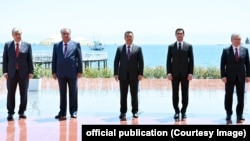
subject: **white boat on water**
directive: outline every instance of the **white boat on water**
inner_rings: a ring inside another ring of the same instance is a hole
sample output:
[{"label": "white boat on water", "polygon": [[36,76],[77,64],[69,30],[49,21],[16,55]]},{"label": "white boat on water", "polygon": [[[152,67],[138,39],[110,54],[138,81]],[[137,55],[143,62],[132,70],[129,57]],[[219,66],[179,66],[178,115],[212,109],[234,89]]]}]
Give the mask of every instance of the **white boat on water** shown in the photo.
[{"label": "white boat on water", "polygon": [[93,46],[90,46],[90,49],[93,50],[99,51],[104,50],[104,45],[99,41],[94,41],[93,44],[94,42]]}]

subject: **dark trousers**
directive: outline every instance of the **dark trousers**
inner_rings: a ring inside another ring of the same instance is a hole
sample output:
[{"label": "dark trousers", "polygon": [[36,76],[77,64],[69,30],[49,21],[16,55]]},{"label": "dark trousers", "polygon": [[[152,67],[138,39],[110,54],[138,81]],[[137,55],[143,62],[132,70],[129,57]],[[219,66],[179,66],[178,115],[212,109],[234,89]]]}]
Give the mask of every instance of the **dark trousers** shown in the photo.
[{"label": "dark trousers", "polygon": [[126,113],[127,111],[127,103],[128,89],[130,88],[131,99],[132,111],[130,112],[134,113],[137,113],[138,111],[138,88],[139,82],[138,80],[132,81],[128,79],[128,76],[126,80],[120,80],[120,112],[122,113]]},{"label": "dark trousers", "polygon": [[[179,76],[181,77],[173,77],[172,84],[172,100],[174,109],[176,113],[182,112],[180,113],[186,113],[186,110],[188,105],[188,101],[189,85],[189,80],[188,82],[187,77],[183,77]],[[179,84],[181,84],[182,103],[182,107],[180,112],[179,105]]]},{"label": "dark trousers", "polygon": [[27,94],[29,82],[28,74],[26,78],[21,78],[18,71],[17,70],[13,78],[8,78],[7,81],[7,91],[8,89],[7,96],[7,106],[8,114],[14,114],[15,106],[15,96],[16,92],[17,84],[19,85],[20,98],[20,102],[18,114],[24,114],[25,110],[26,112],[27,102]]},{"label": "dark trousers", "polygon": [[68,86],[69,94],[69,111],[72,116],[76,111],[77,113],[78,107],[78,93],[77,78],[58,78],[59,87],[60,95],[60,110],[59,115],[66,116],[67,106],[67,88]]},{"label": "dark trousers", "polygon": [[236,108],[236,112],[237,116],[242,116],[243,112],[244,104],[244,96],[245,86],[245,82],[241,82],[237,80],[233,82],[227,82],[225,85],[226,94],[225,92],[225,98],[224,105],[225,103],[225,108],[227,115],[232,115],[233,113],[232,109],[233,99],[234,88],[236,85],[237,102],[238,102]]}]

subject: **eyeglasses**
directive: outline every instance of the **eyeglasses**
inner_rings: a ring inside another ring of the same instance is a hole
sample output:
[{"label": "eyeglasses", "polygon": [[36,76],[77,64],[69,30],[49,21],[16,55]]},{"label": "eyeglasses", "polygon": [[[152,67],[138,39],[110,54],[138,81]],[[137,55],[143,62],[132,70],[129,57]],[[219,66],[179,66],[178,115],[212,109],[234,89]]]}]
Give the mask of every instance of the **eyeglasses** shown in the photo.
[{"label": "eyeglasses", "polygon": [[183,35],[183,33],[175,33],[178,35]]}]

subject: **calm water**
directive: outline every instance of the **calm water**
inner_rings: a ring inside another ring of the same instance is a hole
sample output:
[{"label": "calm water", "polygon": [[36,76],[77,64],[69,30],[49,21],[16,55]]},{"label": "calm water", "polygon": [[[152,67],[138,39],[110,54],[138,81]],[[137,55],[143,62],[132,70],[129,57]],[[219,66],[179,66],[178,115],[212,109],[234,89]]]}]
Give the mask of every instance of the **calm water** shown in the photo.
[{"label": "calm water", "polygon": [[[227,47],[229,45],[193,45],[194,55],[194,59],[195,66],[203,66],[205,67],[210,66],[214,66],[219,67],[220,63],[220,59],[223,48]],[[145,66],[149,67],[162,66],[166,66],[166,59],[168,47],[168,45],[141,45],[144,56]],[[108,56],[108,66],[109,68],[113,68],[113,63],[116,50],[116,49],[118,45],[105,45],[105,49],[102,51],[98,51],[101,52],[107,52]],[[48,46],[43,46],[35,45],[36,44],[32,45],[33,51],[34,56],[44,55],[48,55],[52,54],[52,47]],[[90,48],[86,46],[82,46],[82,49],[83,53],[86,52],[90,52]],[[2,56],[3,46],[3,44],[0,44],[0,56]],[[250,45],[243,45],[246,47],[250,49]]]}]

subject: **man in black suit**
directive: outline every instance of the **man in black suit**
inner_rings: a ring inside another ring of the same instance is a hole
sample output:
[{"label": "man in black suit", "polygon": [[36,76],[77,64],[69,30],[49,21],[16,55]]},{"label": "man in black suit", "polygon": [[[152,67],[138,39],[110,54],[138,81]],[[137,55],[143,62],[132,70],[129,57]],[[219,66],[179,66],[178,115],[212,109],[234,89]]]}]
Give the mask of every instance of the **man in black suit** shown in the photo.
[{"label": "man in black suit", "polygon": [[8,115],[7,120],[9,121],[13,120],[14,111],[15,107],[15,96],[17,85],[18,83],[19,87],[20,97],[20,102],[18,114],[19,114],[19,118],[26,118],[25,111],[26,111],[27,103],[27,94],[29,82],[29,79],[33,77],[33,73],[34,69],[33,64],[32,51],[31,44],[21,40],[22,34],[22,33],[21,29],[17,28],[13,28],[12,31],[12,36],[14,40],[12,41],[6,42],[4,46],[3,57],[3,75],[5,79],[6,77],[7,83],[7,105]]},{"label": "man in black suit", "polygon": [[232,108],[233,96],[234,88],[236,85],[237,100],[238,102],[236,108],[237,123],[241,123],[245,120],[243,116],[244,101],[245,85],[245,81],[248,82],[250,81],[250,71],[249,56],[248,49],[242,46],[241,45],[241,35],[235,33],[231,35],[231,39],[232,45],[224,49],[223,50],[221,58],[221,78],[222,80],[225,84],[225,91],[226,89],[225,97],[225,101],[224,101],[226,113],[227,114],[226,119],[227,123],[232,123],[231,119],[231,115],[233,114]]},{"label": "man in black suit", "polygon": [[115,80],[120,82],[120,114],[119,118],[122,120],[126,120],[127,104],[128,87],[130,87],[131,98],[132,106],[132,110],[133,118],[138,118],[138,89],[139,81],[142,80],[143,76],[144,64],[143,55],[141,47],[134,44],[133,43],[134,35],[132,31],[126,31],[124,35],[125,43],[125,44],[118,47],[116,53],[114,61],[114,74]]},{"label": "man in black suit", "polygon": [[55,118],[61,120],[65,120],[66,118],[67,104],[67,87],[68,85],[69,93],[69,111],[72,119],[73,118],[77,118],[78,102],[78,81],[77,81],[82,75],[82,53],[80,43],[71,40],[71,30],[67,28],[62,28],[61,31],[62,40],[58,43],[54,44],[53,50],[52,63],[52,73],[54,80],[58,79],[59,88],[60,94],[60,109],[59,113],[55,117]]},{"label": "man in black suit", "polygon": [[[176,29],[175,34],[177,41],[169,46],[168,48],[167,59],[167,65],[166,63],[168,79],[172,81],[172,94],[173,106],[175,111],[174,120],[179,121],[180,116],[180,112],[181,112],[181,120],[185,120],[187,118],[186,114],[186,110],[188,105],[189,85],[189,81],[193,80],[192,79],[194,64],[193,50],[192,45],[184,41],[183,40],[185,33],[184,34],[184,29],[180,28]],[[182,100],[182,106],[181,110],[179,108],[179,84],[181,84]]]}]

